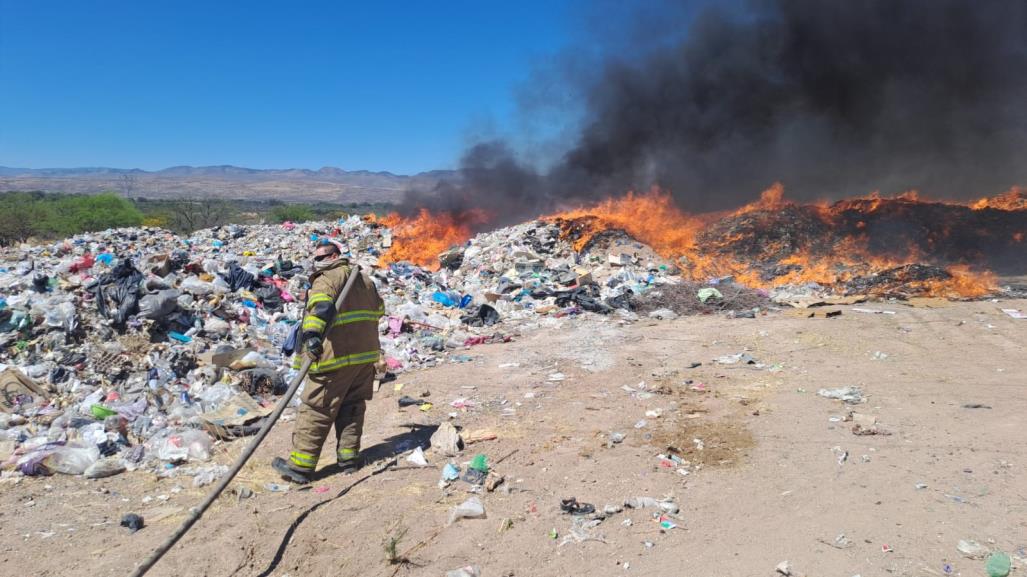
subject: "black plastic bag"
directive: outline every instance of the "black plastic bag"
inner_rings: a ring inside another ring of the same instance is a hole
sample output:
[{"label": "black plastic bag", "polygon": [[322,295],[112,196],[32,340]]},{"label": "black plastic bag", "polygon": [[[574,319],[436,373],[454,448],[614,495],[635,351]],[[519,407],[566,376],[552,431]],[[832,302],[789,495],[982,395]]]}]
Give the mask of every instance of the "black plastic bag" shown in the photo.
[{"label": "black plastic bag", "polygon": [[500,316],[497,310],[491,306],[486,304],[481,304],[475,314],[462,317],[460,321],[471,326],[492,326],[500,321]]},{"label": "black plastic bag", "polygon": [[235,262],[231,262],[227,275],[221,275],[224,280],[228,283],[233,292],[242,289],[250,289],[254,283],[255,277],[250,273],[241,267]]},{"label": "black plastic bag", "polygon": [[111,319],[116,327],[124,326],[128,318],[138,310],[139,294],[139,285],[143,278],[143,274],[136,269],[130,260],[125,260],[117,265],[111,272],[103,275],[92,287],[96,299],[98,312],[105,318]]},{"label": "black plastic bag", "polygon": [[280,295],[281,291],[274,285],[265,285],[253,290],[254,295],[260,300],[266,310],[273,311],[281,309],[284,305],[284,301]]}]

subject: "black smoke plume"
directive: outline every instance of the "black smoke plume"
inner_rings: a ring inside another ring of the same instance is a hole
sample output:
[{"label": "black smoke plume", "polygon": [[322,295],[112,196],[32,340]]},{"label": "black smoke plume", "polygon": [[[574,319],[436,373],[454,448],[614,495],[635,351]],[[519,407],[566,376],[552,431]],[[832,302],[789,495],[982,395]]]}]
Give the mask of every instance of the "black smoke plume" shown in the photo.
[{"label": "black smoke plume", "polygon": [[[510,146],[501,142],[478,143],[464,154],[458,180],[427,191],[410,191],[407,205],[457,211],[472,207],[490,210],[501,225],[569,205],[658,185],[671,192],[684,210],[699,211],[730,208],[747,201],[776,180],[785,184],[789,198],[805,200],[914,189],[932,197],[967,198],[994,194],[1027,180],[1027,3],[990,0],[769,0],[746,3],[743,10],[709,6],[681,26],[687,33],[643,54],[614,54],[605,59],[598,73],[579,87],[584,113],[578,134],[560,160],[543,172],[522,161]],[[668,19],[685,13],[668,9]]]}]

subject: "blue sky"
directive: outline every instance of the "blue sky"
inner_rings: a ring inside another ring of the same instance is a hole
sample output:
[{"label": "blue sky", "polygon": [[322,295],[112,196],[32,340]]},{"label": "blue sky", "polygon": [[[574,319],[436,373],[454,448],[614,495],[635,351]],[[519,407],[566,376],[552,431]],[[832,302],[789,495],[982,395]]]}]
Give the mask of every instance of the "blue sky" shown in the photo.
[{"label": "blue sky", "polygon": [[568,46],[576,27],[567,0],[406,2],[106,0],[0,0],[0,165],[31,168],[94,166],[153,169],[176,165],[232,164],[258,168],[334,166],[405,173],[454,166],[463,148],[478,135],[515,130],[517,88],[529,80],[532,70]]}]

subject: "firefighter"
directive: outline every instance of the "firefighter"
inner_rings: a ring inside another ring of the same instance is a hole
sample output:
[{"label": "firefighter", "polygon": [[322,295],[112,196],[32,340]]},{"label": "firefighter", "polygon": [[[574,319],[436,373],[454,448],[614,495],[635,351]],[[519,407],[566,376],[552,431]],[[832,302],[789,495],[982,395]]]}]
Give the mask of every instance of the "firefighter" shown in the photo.
[{"label": "firefighter", "polygon": [[[353,472],[361,466],[359,451],[366,403],[372,396],[375,368],[380,356],[378,322],[384,311],[384,305],[372,280],[364,272],[356,279],[340,310],[336,310],[335,301],[353,271],[341,245],[333,242],[326,242],[316,246],[314,258],[314,271],[311,277],[300,334],[303,351],[312,361],[302,395],[292,438],[292,450],[287,459],[276,457],[271,465],[286,480],[301,484],[309,482],[328,434],[334,425],[337,442],[337,462],[343,472]],[[298,353],[294,359],[293,368],[300,368],[302,357]]]}]

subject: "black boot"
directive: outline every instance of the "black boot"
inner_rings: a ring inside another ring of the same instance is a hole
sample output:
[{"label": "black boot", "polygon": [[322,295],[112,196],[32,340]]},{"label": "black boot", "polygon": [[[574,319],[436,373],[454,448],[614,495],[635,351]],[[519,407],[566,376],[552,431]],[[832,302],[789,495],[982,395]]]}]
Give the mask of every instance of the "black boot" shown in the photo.
[{"label": "black boot", "polygon": [[340,460],[337,464],[342,474],[351,474],[363,467],[363,458],[357,457],[352,459]]},{"label": "black boot", "polygon": [[298,484],[308,484],[310,480],[309,476],[305,473],[292,468],[287,461],[279,457],[275,457],[272,463],[272,466],[281,476],[285,480]]}]

